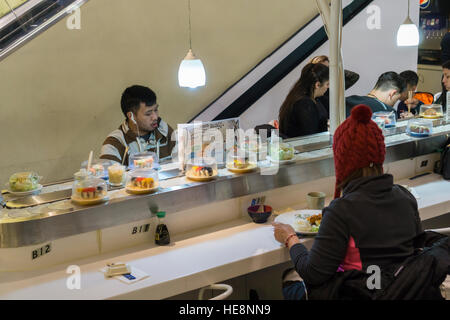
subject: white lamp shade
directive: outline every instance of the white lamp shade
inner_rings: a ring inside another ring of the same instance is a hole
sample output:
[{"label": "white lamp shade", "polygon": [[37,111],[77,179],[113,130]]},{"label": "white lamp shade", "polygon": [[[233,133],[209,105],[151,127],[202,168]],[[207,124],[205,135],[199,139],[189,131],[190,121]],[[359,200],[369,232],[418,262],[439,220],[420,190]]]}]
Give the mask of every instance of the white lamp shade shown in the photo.
[{"label": "white lamp shade", "polygon": [[185,87],[194,88],[205,85],[206,79],[205,70],[203,64],[200,59],[197,59],[193,54],[190,49],[185,59],[181,63],[178,72],[178,79],[180,87]]},{"label": "white lamp shade", "polygon": [[412,23],[405,23],[400,26],[400,27],[397,33],[397,45],[400,46],[418,46],[419,42],[419,34],[418,29],[416,25]]}]

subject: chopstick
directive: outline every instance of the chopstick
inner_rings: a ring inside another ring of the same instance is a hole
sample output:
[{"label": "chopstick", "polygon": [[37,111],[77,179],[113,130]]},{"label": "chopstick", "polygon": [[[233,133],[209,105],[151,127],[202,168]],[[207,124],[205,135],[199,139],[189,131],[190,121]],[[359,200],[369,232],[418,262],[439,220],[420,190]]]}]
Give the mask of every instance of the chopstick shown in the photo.
[{"label": "chopstick", "polygon": [[124,152],[123,158],[122,161],[122,165],[124,165],[124,162],[128,151],[129,147],[127,146]]},{"label": "chopstick", "polygon": [[[408,91],[408,100],[412,100],[413,95],[413,91]],[[411,111],[411,104],[409,103],[407,104],[408,108],[408,112],[410,113]]]}]

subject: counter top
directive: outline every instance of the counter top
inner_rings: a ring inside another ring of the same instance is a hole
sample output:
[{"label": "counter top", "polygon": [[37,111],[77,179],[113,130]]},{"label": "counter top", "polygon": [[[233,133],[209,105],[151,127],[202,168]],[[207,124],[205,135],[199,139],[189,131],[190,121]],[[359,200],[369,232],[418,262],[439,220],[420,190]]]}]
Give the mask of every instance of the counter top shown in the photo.
[{"label": "counter top", "polygon": [[[98,257],[71,262],[81,267],[81,290],[68,290],[65,284],[69,276],[66,272],[67,265],[57,266],[46,270],[15,273],[0,273],[0,299],[130,299],[162,299],[267,267],[288,261],[289,257],[287,250],[273,238],[273,229],[269,222],[262,224],[255,224],[245,219],[239,219],[215,226],[180,235],[174,238],[170,246],[147,249],[143,246],[138,252],[136,248]],[[108,262],[125,262],[147,273],[149,277],[133,284],[126,284],[114,279],[105,279],[99,269],[104,268]],[[313,240],[309,238],[301,241],[309,245]]]},{"label": "counter top", "polygon": [[[45,270],[37,270],[25,272],[0,272],[0,299],[162,299],[278,264],[286,262],[290,259],[287,250],[273,238],[273,229],[269,222],[262,224],[254,224],[247,218],[242,218],[175,236],[170,246],[148,248],[146,245],[129,249],[71,262],[71,265],[78,265],[81,269],[81,290],[69,290],[66,286],[66,281],[70,275],[66,273],[67,264],[52,267]],[[413,180],[405,179],[395,183],[410,186],[418,199],[418,205],[422,220],[433,214],[428,210],[440,206],[439,215],[450,211],[450,181],[443,180],[440,175],[431,174]],[[147,273],[149,277],[134,284],[125,284],[115,279],[106,280],[99,270],[109,262],[125,262]],[[309,249],[313,242],[313,238],[300,239]]]}]

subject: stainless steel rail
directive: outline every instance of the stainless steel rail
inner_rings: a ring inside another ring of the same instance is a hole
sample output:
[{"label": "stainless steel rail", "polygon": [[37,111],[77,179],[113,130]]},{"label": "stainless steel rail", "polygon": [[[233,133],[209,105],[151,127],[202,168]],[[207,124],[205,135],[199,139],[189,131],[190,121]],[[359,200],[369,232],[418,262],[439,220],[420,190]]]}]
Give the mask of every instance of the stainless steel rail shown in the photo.
[{"label": "stainless steel rail", "polygon": [[[0,223],[0,248],[12,248],[38,244],[56,239],[115,226],[145,219],[151,217],[150,208],[157,207],[165,210],[168,214],[196,207],[210,203],[262,192],[277,188],[306,182],[334,175],[334,162],[331,154],[317,160],[301,161],[292,164],[282,165],[276,175],[262,175],[258,172],[228,177],[219,177],[217,180],[205,183],[193,183],[163,189],[155,194],[138,196],[130,196],[118,199],[114,199],[105,204],[62,212],[51,212],[26,221]],[[409,139],[408,141],[387,146],[386,163],[414,157],[434,152],[444,144],[449,135],[450,131],[446,131],[423,139]]]}]

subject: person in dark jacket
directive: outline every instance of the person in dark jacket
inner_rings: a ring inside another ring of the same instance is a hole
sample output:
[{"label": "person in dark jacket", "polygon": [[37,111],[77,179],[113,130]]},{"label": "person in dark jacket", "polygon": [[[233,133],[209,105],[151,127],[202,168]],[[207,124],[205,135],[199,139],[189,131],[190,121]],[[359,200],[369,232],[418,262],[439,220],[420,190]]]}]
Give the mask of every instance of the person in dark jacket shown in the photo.
[{"label": "person in dark jacket", "polygon": [[450,32],[447,32],[444,36],[441,41],[441,63],[443,64],[448,61],[450,61]]},{"label": "person in dark jacket", "polygon": [[[325,285],[334,279],[337,273],[354,271],[364,275],[375,267],[383,271],[413,255],[415,250],[414,240],[422,231],[416,198],[402,186],[394,184],[392,175],[383,173],[383,165],[386,150],[382,131],[371,119],[372,111],[367,105],[360,105],[353,108],[350,116],[336,129],[333,145],[336,179],[334,199],[322,212],[322,219],[318,233],[310,252],[300,242],[293,228],[289,224],[273,223],[275,240],[287,246],[295,269],[284,274],[286,280],[292,280],[284,290],[285,299],[301,299],[309,289]],[[304,281],[294,281],[297,273]]]},{"label": "person in dark jacket", "polygon": [[395,110],[393,107],[404,92],[406,88],[405,80],[395,72],[391,71],[384,73],[379,77],[375,86],[367,96],[363,96],[353,95],[346,98],[346,118],[350,115],[352,108],[358,105],[363,104],[369,106],[373,112],[377,112],[381,111],[392,112],[395,114]]},{"label": "person in dark jacket", "polygon": [[[353,86],[359,79],[360,77],[358,73],[348,70],[344,69],[345,89],[346,90]],[[329,101],[330,99],[329,94],[329,90],[327,90],[324,95],[318,98],[317,101],[322,104],[327,111],[328,117],[329,119]],[[313,58],[310,62],[316,64],[316,63],[320,63],[328,67],[329,67],[329,59],[327,56],[323,55],[321,56],[317,56]]]},{"label": "person in dark jacket", "polygon": [[[405,80],[406,84],[406,89],[399,99],[399,103],[397,106],[397,118],[407,118],[412,117],[417,114],[419,114],[420,106],[424,103],[413,97],[409,99],[408,93],[412,91],[412,96],[416,92],[419,79],[417,73],[411,70],[407,70],[400,73],[399,75]],[[410,115],[408,112],[408,104],[410,108]]]},{"label": "person in dark jacket", "polygon": [[299,79],[288,94],[279,111],[279,130],[281,134],[289,138],[313,134],[323,132],[328,130],[328,114],[323,105],[317,103],[316,99],[324,94],[327,90],[329,86],[329,68],[322,64],[315,64],[309,63],[303,69]]},{"label": "person in dark jacket", "polygon": [[447,109],[447,94],[450,90],[450,60],[447,61],[447,62],[442,65],[443,71],[441,83],[442,85],[442,90],[441,92],[436,94],[435,97],[435,102],[433,102],[437,104],[441,104],[445,113]]}]

